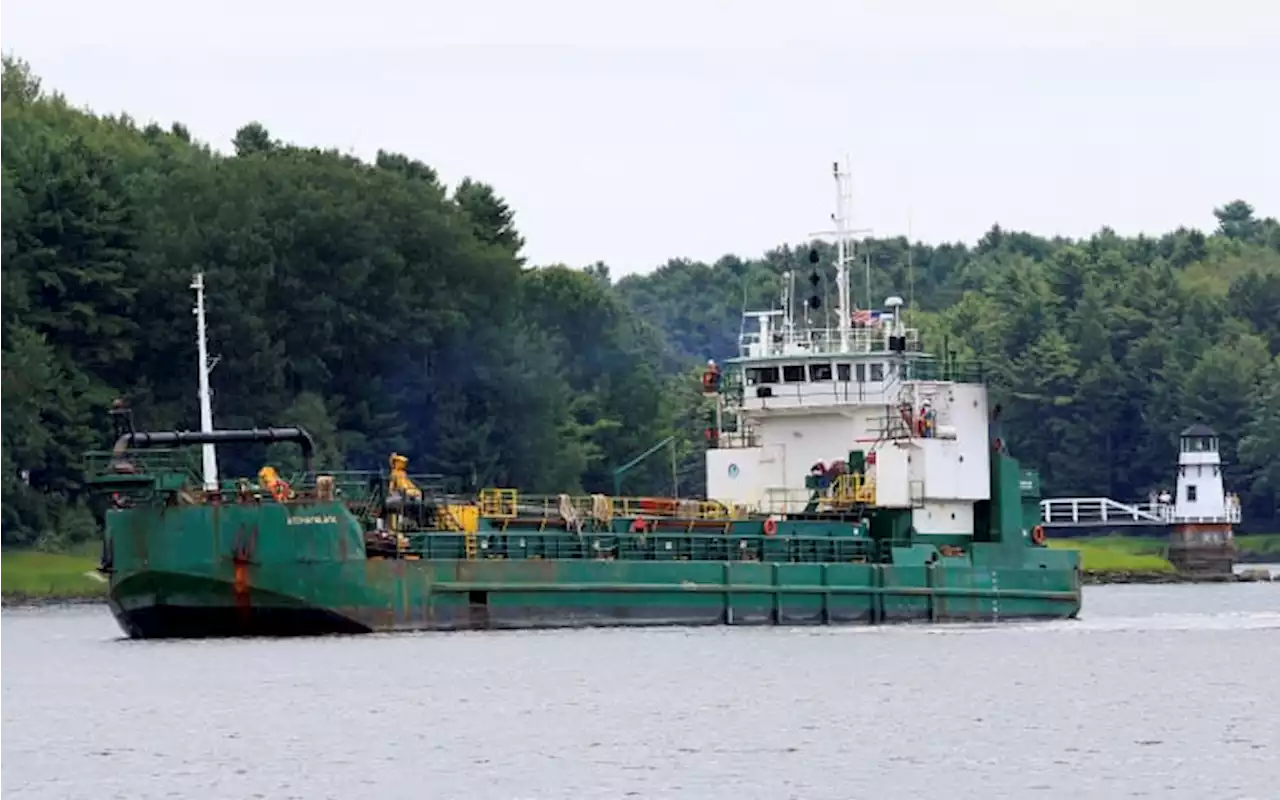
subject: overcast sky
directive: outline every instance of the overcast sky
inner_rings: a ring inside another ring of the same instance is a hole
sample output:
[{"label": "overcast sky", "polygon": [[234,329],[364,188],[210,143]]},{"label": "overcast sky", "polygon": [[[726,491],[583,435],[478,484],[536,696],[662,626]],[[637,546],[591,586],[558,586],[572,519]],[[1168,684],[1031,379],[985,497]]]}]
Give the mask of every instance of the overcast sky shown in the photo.
[{"label": "overcast sky", "polygon": [[764,2],[550,0],[498,2],[223,0],[212,2],[4,0],[0,32],[3,49],[30,61],[46,85],[99,112],[127,111],[142,123],[182,121],[197,137],[225,151],[236,128],[253,119],[287,142],[340,148],[370,159],[379,147],[424,160],[451,184],[468,175],[490,183],[513,204],[531,263],[606,261],[617,275],[654,268],[673,256],[712,260],[728,252],[749,256],[826,227],[833,203],[830,163],[848,153],[854,166],[857,224],[885,236],[911,232],[919,239],[974,241],[994,223],[1044,234],[1086,235],[1107,224],[1123,233],[1213,226],[1212,207],[1241,197],[1267,215],[1280,215],[1280,6],[1267,0],[1015,0]]}]

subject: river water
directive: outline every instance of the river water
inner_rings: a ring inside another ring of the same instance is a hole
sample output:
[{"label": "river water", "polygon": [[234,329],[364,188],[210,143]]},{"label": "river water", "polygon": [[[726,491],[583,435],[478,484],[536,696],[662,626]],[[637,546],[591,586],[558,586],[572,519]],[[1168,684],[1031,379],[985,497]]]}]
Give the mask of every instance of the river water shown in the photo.
[{"label": "river water", "polygon": [[1280,787],[1280,583],[1258,584],[1088,587],[1080,621],[992,626],[813,629],[684,629],[426,634],[254,641],[142,642],[125,641],[104,607],[3,611],[3,796],[18,798],[416,798],[839,798],[1277,798]]}]

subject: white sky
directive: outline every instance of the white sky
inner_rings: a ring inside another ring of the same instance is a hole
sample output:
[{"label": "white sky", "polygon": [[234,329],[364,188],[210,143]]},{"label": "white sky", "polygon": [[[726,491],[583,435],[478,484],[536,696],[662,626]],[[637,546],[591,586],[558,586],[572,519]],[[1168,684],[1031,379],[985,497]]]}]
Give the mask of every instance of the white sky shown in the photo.
[{"label": "white sky", "polygon": [[972,0],[968,2],[695,0],[494,2],[226,0],[217,3],[62,0],[6,0],[0,10],[0,47],[29,61],[48,86],[99,112],[127,111],[139,121],[184,122],[197,137],[225,150],[239,125],[259,119],[276,137],[306,145],[335,146],[370,159],[379,147],[421,158],[452,185],[467,174],[490,183],[513,204],[531,263],[607,261],[617,275],[654,268],[673,256],[712,260],[728,252],[750,257],[828,226],[834,198],[829,165],[848,152],[854,165],[857,224],[888,236],[912,231],[918,239],[974,241],[994,223],[1044,234],[1086,235],[1106,224],[1125,234],[1213,226],[1212,207],[1241,197],[1265,215],[1280,215],[1280,5],[1268,0]]}]

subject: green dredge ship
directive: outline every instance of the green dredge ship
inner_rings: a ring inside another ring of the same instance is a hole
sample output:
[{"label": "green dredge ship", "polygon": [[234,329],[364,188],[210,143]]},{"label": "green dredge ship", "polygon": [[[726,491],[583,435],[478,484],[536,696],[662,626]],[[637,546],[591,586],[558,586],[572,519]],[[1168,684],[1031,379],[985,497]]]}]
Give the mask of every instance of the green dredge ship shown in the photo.
[{"label": "green dredge ship", "polygon": [[[811,299],[798,320],[791,274],[785,277],[780,310],[745,313],[739,355],[720,367],[711,362],[702,383],[714,419],[707,429],[706,498],[532,496],[501,486],[463,497],[407,471],[408,458],[393,453],[384,471],[315,473],[311,468],[312,438],[301,428],[214,430],[210,409],[202,279],[194,282],[200,351],[201,431],[136,432],[127,408],[116,408],[117,440],[111,450],[87,454],[87,476],[104,528],[102,571],[109,577],[109,607],[125,633],[137,638],[588,626],[874,624],[902,622],[990,622],[1074,618],[1082,605],[1079,554],[1046,547],[1040,521],[1038,476],[1020,466],[1003,440],[979,369],[924,353],[916,330],[905,325],[900,298],[890,297],[881,312],[851,306],[847,175],[837,167],[837,303],[830,320]],[[265,465],[254,479],[219,480],[214,447],[287,441],[300,448],[305,468],[287,480]],[[202,449],[202,470],[194,469],[194,445]]]}]

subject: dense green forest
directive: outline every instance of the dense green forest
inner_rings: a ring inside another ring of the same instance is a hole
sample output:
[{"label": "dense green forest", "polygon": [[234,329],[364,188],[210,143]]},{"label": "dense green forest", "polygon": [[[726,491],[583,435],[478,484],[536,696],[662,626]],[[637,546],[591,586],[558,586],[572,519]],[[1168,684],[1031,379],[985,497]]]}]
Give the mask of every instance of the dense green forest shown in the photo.
[{"label": "dense green forest", "polygon": [[[177,122],[168,127],[90,113],[45,89],[26,63],[7,57],[3,77],[3,542],[52,546],[94,535],[80,489],[82,452],[111,441],[105,409],[115,397],[126,396],[142,428],[198,428],[191,273],[206,274],[217,426],[303,424],[317,437],[323,467],[379,468],[393,450],[410,456],[412,471],[440,473],[462,488],[503,484],[534,491],[610,490],[614,467],[674,435],[676,463],[663,453],[626,474],[625,492],[701,491],[704,416],[695,375],[701,362],[733,355],[743,306],[775,306],[779,277],[810,244],[783,246],[753,261],[727,256],[712,265],[675,260],[651,273],[612,281],[607,266],[527,265],[516,214],[490,185],[471,179],[446,187],[431,167],[406,155],[380,152],[372,164],[337,152],[290,146],[255,121],[237,131],[233,156],[216,153]],[[1280,224],[1235,200],[1217,208],[1217,231],[1178,230],[1158,238],[1123,238],[1105,229],[1087,240],[1048,239],[994,227],[974,246],[867,239],[857,251],[871,259],[874,296],[909,295],[926,339],[985,361],[1017,456],[1042,469],[1048,492],[1129,497],[1169,483],[1177,429],[1199,417],[1223,432],[1228,481],[1252,517],[1274,518],[1280,491]],[[225,471],[245,474],[267,457],[287,466],[289,452],[218,451]]]}]

